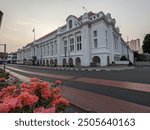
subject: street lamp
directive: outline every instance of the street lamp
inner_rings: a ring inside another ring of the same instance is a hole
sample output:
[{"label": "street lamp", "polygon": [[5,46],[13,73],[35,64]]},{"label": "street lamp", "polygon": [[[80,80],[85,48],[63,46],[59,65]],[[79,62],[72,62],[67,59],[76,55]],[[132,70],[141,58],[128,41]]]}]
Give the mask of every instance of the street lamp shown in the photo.
[{"label": "street lamp", "polygon": [[0,44],[0,45],[4,46],[4,73],[5,71],[5,66],[6,54],[6,44]]},{"label": "street lamp", "polygon": [[70,51],[68,51],[68,52],[69,61],[68,59],[69,64],[69,68],[71,66],[70,63]]},{"label": "street lamp", "polygon": [[40,65],[42,66],[42,52],[43,54],[42,49],[42,44],[41,46],[41,61]]}]

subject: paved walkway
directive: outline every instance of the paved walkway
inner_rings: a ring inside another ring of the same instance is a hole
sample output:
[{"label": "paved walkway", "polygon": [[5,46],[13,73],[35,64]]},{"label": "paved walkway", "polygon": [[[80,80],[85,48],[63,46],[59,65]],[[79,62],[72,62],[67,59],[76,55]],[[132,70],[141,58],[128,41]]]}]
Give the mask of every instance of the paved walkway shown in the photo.
[{"label": "paved walkway", "polygon": [[[141,105],[118,99],[107,96],[102,95],[87,91],[69,87],[70,86],[62,86],[62,95],[68,99],[73,104],[81,108],[91,112],[150,112],[150,107],[148,107]],[[86,82],[94,84],[103,84],[105,85],[110,84],[108,85],[112,84],[112,86],[120,87],[118,81],[114,81],[114,85],[113,82],[113,81],[96,79],[85,79],[85,77],[80,77],[82,78],[73,79],[82,82]],[[128,83],[127,81],[127,85],[124,81],[123,84],[121,81],[122,85],[121,87],[128,87],[128,89],[137,89],[135,90],[150,92],[149,89],[150,88],[149,84],[141,84],[144,86],[140,87],[139,86],[141,85],[134,83]],[[40,73],[36,72],[36,76],[38,74],[44,76],[48,76],[52,77],[54,76],[57,78],[61,79],[61,78],[69,80],[71,80],[76,77],[70,76],[65,77],[65,75],[60,75],[48,74]],[[19,79],[24,82],[29,82],[30,78],[16,73],[9,70],[6,70],[11,74],[18,78]],[[22,72],[31,74],[32,72],[17,69],[17,71],[21,71]],[[131,86],[134,85],[134,87]],[[10,68],[12,67],[7,67]],[[17,68],[12,68],[15,69]]]}]

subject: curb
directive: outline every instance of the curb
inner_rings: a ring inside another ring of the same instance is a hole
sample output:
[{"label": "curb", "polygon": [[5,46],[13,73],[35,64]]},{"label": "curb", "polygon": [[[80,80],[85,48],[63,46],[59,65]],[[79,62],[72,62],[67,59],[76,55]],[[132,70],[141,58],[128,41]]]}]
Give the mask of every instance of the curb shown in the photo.
[{"label": "curb", "polygon": [[[103,71],[110,72],[108,71],[113,71],[128,70],[136,68],[134,67],[122,68],[118,69],[120,68],[115,69],[107,68],[92,68],[94,69],[90,68],[72,68],[58,67],[49,67],[35,66],[27,66],[27,67],[34,68],[44,69],[55,70],[63,70],[78,71],[91,71],[89,72],[93,71],[98,72]],[[26,67],[26,66],[27,65],[15,65],[18,66]]]}]

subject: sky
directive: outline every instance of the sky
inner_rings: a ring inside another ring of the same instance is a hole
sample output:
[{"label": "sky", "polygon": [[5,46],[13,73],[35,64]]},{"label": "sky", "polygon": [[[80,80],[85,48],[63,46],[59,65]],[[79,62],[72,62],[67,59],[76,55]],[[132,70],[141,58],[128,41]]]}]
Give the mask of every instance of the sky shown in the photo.
[{"label": "sky", "polygon": [[[116,24],[120,29],[123,39],[127,42],[127,36],[129,40],[139,38],[141,41],[141,46],[145,35],[150,32],[150,0],[0,0],[0,9],[4,14],[0,31],[0,43],[7,43],[7,52],[13,52],[29,43],[33,41],[34,37],[32,29],[35,28],[35,34],[36,39],[37,39],[52,31],[65,24],[66,24],[66,18],[70,15],[74,15],[78,17],[85,13],[83,6],[88,10],[86,11],[91,11],[96,13],[102,11],[106,14],[111,12],[112,18],[116,18]],[[3,47],[0,45],[0,51],[3,51]]]}]

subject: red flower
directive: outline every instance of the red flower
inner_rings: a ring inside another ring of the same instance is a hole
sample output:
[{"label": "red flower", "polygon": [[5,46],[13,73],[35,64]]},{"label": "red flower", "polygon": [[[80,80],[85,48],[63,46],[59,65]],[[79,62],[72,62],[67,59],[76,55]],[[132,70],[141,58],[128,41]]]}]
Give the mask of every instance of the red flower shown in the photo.
[{"label": "red flower", "polygon": [[6,97],[7,95],[14,94],[12,93],[16,90],[16,86],[9,86],[7,87],[2,89],[3,95],[3,97]]},{"label": "red flower", "polygon": [[27,106],[31,106],[36,102],[37,102],[39,98],[37,96],[29,94],[29,92],[21,92],[21,95],[20,93],[19,97],[21,100],[22,105],[24,106],[29,105]]},{"label": "red flower", "polygon": [[10,111],[10,109],[9,105],[5,103],[1,103],[0,106],[0,113],[6,113]]},{"label": "red flower", "polygon": [[50,97],[51,95],[51,90],[47,88],[42,88],[41,92],[41,96],[45,99]]},{"label": "red flower", "polygon": [[4,99],[4,103],[9,105],[10,109],[14,109],[18,107],[21,108],[22,106],[20,101],[18,97],[14,98],[6,98]]},{"label": "red flower", "polygon": [[40,80],[37,78],[31,78],[30,82],[36,82]]},{"label": "red flower", "polygon": [[51,106],[57,106],[55,105],[63,104],[64,106],[68,106],[69,105],[69,101],[66,99],[62,97],[58,98],[60,99],[54,99],[51,104],[53,105]]},{"label": "red flower", "polygon": [[56,85],[60,85],[62,82],[60,80],[56,80],[55,83]]},{"label": "red flower", "polygon": [[59,99],[61,96],[60,92],[59,94],[54,94],[53,97],[55,99]]},{"label": "red flower", "polygon": [[11,91],[14,91],[16,88],[16,86],[9,86],[7,87],[2,89],[2,91],[9,91],[7,92]]},{"label": "red flower", "polygon": [[60,93],[60,88],[58,87],[54,87],[56,88],[52,88],[52,91],[55,95],[56,94]]},{"label": "red flower", "polygon": [[[60,88],[61,87],[56,87],[61,84],[61,82],[60,80],[56,80],[52,86],[50,86],[49,82],[43,81],[37,78],[32,78],[30,84],[22,83],[17,87],[13,85],[9,85],[9,86],[2,89],[0,89],[0,112],[32,112],[32,111],[41,113],[45,113],[58,112],[63,111],[65,107],[69,104],[69,101],[64,98],[61,97]],[[4,79],[5,78],[0,78],[0,81],[3,81]],[[24,106],[30,106],[25,109]],[[39,108],[35,108],[35,106],[40,106]],[[43,99],[39,100],[39,97],[41,98]],[[49,108],[48,108],[49,106],[54,106]],[[55,107],[56,105],[56,109]],[[27,110],[28,109],[30,110]]]},{"label": "red flower", "polygon": [[1,79],[0,77],[0,82],[3,81],[7,80],[3,77]]},{"label": "red flower", "polygon": [[40,84],[42,88],[44,88],[42,87],[48,88],[49,84],[49,82],[44,81],[43,80]]},{"label": "red flower", "polygon": [[58,102],[64,105],[64,106],[68,106],[69,105],[69,101],[66,99],[62,97],[58,99],[60,101]]},{"label": "red flower", "polygon": [[59,104],[59,100],[58,99],[54,99],[50,104],[53,106],[55,106]]},{"label": "red flower", "polygon": [[55,111],[55,107],[47,108],[47,109],[43,107],[38,107],[40,108],[35,108],[34,111],[34,113],[54,113]]},{"label": "red flower", "polygon": [[30,90],[34,93],[39,89],[39,83],[35,82],[31,82],[29,86],[30,86]]},{"label": "red flower", "polygon": [[55,105],[63,104],[64,106],[68,106],[69,105],[69,101],[66,99],[62,97],[58,98],[60,99],[54,99],[52,102],[52,106],[57,106]]},{"label": "red flower", "polygon": [[18,86],[20,86],[20,88],[27,88],[27,84],[26,83],[22,83]]}]

